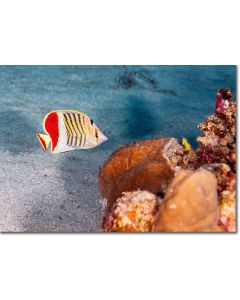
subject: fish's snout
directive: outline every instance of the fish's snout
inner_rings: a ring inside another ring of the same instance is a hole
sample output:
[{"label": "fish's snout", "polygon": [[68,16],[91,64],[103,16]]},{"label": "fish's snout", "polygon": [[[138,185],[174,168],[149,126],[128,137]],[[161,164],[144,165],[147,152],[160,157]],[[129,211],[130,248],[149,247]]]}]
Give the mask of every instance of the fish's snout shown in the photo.
[{"label": "fish's snout", "polygon": [[100,141],[103,142],[107,141],[108,139],[107,135],[106,137],[102,132],[100,136]]}]

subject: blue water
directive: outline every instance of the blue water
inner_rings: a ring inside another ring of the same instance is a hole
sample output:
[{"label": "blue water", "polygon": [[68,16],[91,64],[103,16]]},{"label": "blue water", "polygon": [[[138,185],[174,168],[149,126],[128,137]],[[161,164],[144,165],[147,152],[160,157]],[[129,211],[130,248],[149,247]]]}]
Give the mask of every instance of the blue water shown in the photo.
[{"label": "blue water", "polygon": [[[215,110],[215,94],[220,87],[230,88],[236,96],[236,66],[230,66],[0,66],[0,166],[0,231],[78,231],[98,231],[101,218],[101,205],[97,185],[98,170],[112,151],[120,145],[139,139],[147,139],[157,137],[187,137],[193,146],[195,146],[195,136],[200,133],[196,125]],[[42,120],[49,111],[59,109],[76,109],[88,114],[104,132],[109,137],[109,141],[94,149],[73,151],[55,156],[43,151],[36,137],[36,132],[42,132]]]}]

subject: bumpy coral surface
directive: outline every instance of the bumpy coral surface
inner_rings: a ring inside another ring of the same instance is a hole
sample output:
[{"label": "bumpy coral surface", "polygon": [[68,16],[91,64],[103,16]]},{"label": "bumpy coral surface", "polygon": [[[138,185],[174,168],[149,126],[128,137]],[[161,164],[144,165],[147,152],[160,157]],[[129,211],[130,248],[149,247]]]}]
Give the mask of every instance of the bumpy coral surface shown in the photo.
[{"label": "bumpy coral surface", "polygon": [[[183,143],[183,146],[179,144],[177,140],[172,138],[167,147],[165,147],[165,154],[164,152],[165,157],[169,160],[171,166],[176,172],[180,169],[195,169],[197,165],[197,157],[195,152],[190,146],[185,138],[185,143]],[[187,147],[186,145],[187,142]]]},{"label": "bumpy coral surface", "polygon": [[217,92],[216,98],[216,105],[215,114],[212,115],[206,118],[204,123],[200,124],[198,127],[203,133],[204,137],[198,137],[197,140],[199,144],[199,147],[196,152],[197,152],[198,160],[200,164],[209,163],[226,163],[230,165],[236,171],[236,105],[232,98],[232,92],[227,89],[222,89]]},{"label": "bumpy coral surface", "polygon": [[111,213],[107,215],[107,216],[103,223],[103,227],[105,231],[122,232],[147,232],[151,231],[157,209],[158,203],[157,197],[153,194],[146,191],[137,191],[131,192],[123,193],[123,196],[117,199],[114,205]]},{"label": "bumpy coral surface", "polygon": [[218,197],[220,208],[220,213],[219,224],[223,229],[225,231],[232,232],[236,232],[236,174],[232,172],[230,167],[225,164],[207,164],[209,165],[202,166],[216,175],[217,180],[218,190]]}]

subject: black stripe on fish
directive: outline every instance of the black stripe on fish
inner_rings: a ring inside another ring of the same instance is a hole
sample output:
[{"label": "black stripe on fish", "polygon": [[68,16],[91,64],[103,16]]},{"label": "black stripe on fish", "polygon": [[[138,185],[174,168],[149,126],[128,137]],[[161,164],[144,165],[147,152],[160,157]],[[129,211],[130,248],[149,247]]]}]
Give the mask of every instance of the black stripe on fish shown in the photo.
[{"label": "black stripe on fish", "polygon": [[71,120],[69,120],[72,127],[73,134],[73,138],[72,145],[70,146],[75,147],[76,142],[77,138],[77,132],[75,128],[73,123],[74,123],[73,117],[72,117],[71,113],[68,113],[69,119]]},{"label": "black stripe on fish", "polygon": [[66,120],[68,127],[70,131],[70,136],[69,145],[71,148],[73,143],[74,137],[74,133],[75,135],[71,120],[71,116],[70,118],[69,113],[66,113]]},{"label": "black stripe on fish", "polygon": [[[74,124],[76,128],[75,127],[77,134],[77,139],[75,141],[74,147],[79,146],[81,145],[82,139],[82,134],[80,130],[77,122],[76,115],[77,114],[73,113],[72,114],[74,120]],[[79,143],[77,145],[77,143],[79,139]]]},{"label": "black stripe on fish", "polygon": [[[85,118],[85,117],[83,114],[82,117],[84,128],[86,131],[86,123],[87,125]],[[86,135],[87,135],[85,131],[84,132],[84,141],[83,146],[84,146],[86,142],[86,137],[87,139]]]},{"label": "black stripe on fish", "polygon": [[70,146],[71,146],[71,144],[70,140],[72,137],[72,132],[70,128],[68,123],[68,119],[66,115],[67,114],[63,114],[64,118],[64,122],[67,132],[67,145]]},{"label": "black stripe on fish", "polygon": [[[84,146],[86,141],[86,133],[84,129],[86,127],[83,128],[81,120],[81,116],[82,115],[78,114],[79,124],[80,124],[83,135],[84,140],[82,144],[82,146]],[[82,117],[83,119],[83,116]]]},{"label": "black stripe on fish", "polygon": [[84,131],[80,128],[82,128],[81,125],[81,121],[80,114],[76,114],[76,118],[77,122],[76,121],[78,129],[81,134],[81,140],[78,146],[81,147],[83,142],[84,136]]},{"label": "black stripe on fish", "polygon": [[85,127],[85,119],[84,115],[82,115],[83,124]]}]

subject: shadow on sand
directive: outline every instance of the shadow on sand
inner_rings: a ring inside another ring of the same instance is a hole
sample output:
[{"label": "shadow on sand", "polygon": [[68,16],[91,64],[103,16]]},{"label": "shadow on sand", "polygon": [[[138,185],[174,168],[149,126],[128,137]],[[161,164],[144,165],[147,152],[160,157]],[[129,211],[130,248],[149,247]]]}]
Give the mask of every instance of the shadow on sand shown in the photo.
[{"label": "shadow on sand", "polygon": [[125,124],[126,129],[125,134],[129,140],[134,140],[145,139],[153,136],[157,137],[158,133],[161,129],[161,124],[160,120],[155,113],[155,105],[149,102],[144,99],[139,97],[132,96],[129,97],[126,109],[127,113],[127,121],[126,119],[127,124]]},{"label": "shadow on sand", "polygon": [[17,111],[7,110],[9,111],[0,112],[1,127],[0,132],[0,146],[2,149],[10,151],[12,155],[17,155],[23,153],[30,152],[37,147],[37,140],[34,141],[36,130],[28,121],[27,118]]}]

